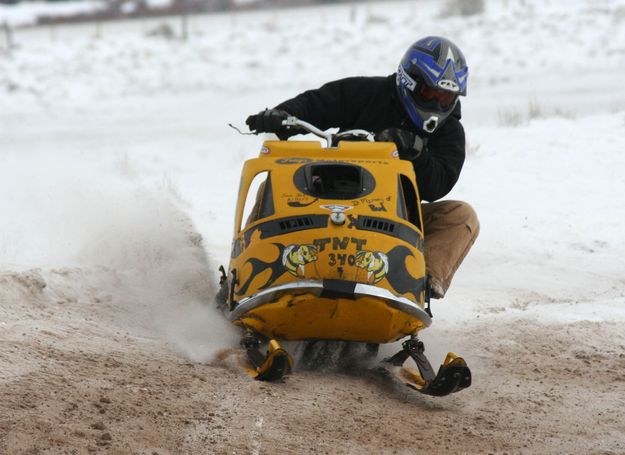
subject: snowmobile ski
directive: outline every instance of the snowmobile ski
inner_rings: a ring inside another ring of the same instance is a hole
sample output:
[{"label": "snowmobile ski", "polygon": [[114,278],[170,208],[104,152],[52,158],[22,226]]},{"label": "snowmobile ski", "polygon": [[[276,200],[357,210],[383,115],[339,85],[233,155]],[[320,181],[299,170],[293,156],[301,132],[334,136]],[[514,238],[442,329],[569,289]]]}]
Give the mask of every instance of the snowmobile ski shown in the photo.
[{"label": "snowmobile ski", "polygon": [[[403,343],[402,350],[393,356],[384,360],[379,367],[398,381],[423,394],[434,396],[445,396],[463,390],[471,385],[471,373],[464,359],[451,352],[447,354],[446,358],[436,374],[424,353],[424,344],[414,337]],[[417,364],[417,369],[402,366],[409,357]]]},{"label": "snowmobile ski", "polygon": [[269,340],[266,355],[263,355],[260,349],[261,342],[257,337],[249,333],[242,338],[241,343],[242,347],[246,350],[247,357],[251,365],[245,368],[246,372],[255,379],[265,381],[273,381],[281,379],[283,376],[290,373],[294,362],[292,358],[279,344],[275,339]]}]

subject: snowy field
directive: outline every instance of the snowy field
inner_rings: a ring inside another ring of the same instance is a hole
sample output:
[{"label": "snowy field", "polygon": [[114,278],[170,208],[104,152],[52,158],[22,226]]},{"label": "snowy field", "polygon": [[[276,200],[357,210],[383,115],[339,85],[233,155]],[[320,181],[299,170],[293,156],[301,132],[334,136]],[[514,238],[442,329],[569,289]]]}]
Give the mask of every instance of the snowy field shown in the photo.
[{"label": "snowy field", "polygon": [[[84,453],[103,450],[122,453],[413,453],[417,450],[463,453],[625,453],[625,90],[625,0],[527,1],[487,0],[483,15],[441,17],[440,1],[403,2],[192,17],[188,41],[164,37],[163,28],[178,33],[178,19],[16,29],[13,50],[0,48],[0,434],[0,453]],[[434,363],[450,349],[464,356],[474,371],[474,387],[446,399],[398,398],[360,378],[300,372],[284,384],[260,385],[212,359],[217,349],[236,347],[236,335],[209,309],[219,264],[227,264],[241,162],[257,155],[262,138],[238,135],[227,123],[243,126],[246,116],[329,80],[354,75],[392,74],[404,50],[417,38],[430,34],[448,36],[462,48],[470,65],[469,96],[461,101],[469,151],[462,176],[448,198],[469,201],[481,216],[481,234],[444,300],[434,304],[435,324],[423,336]]]}]

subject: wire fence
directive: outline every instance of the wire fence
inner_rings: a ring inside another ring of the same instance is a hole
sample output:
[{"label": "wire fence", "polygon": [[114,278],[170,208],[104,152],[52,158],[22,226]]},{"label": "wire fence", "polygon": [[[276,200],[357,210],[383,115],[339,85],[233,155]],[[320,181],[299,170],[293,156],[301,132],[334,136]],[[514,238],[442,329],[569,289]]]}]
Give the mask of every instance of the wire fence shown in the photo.
[{"label": "wire fence", "polygon": [[[181,7],[176,13],[166,15],[109,19],[96,17],[86,20],[64,22],[62,18],[41,22],[28,26],[15,26],[8,22],[0,22],[0,52],[9,53],[12,49],[34,38],[40,43],[46,41],[54,42],[80,36],[98,39],[128,33],[184,41],[188,40],[210,28],[212,23],[224,21],[224,16],[229,18],[225,23],[230,23],[233,30],[238,28],[239,23],[245,23],[247,15],[269,22],[276,20],[290,11],[296,11],[300,8],[283,8],[252,10],[237,10],[222,12],[199,12]],[[306,6],[307,22],[316,17],[322,22],[326,20],[328,12],[339,15],[345,23],[354,23],[358,22],[373,23],[384,21],[387,14],[392,14],[393,3],[410,4],[410,17],[415,17],[422,8],[437,9],[439,16],[464,16],[483,13],[485,0],[447,0],[443,3],[438,0],[397,0],[386,2],[378,0],[374,2],[367,1],[348,3],[335,2],[337,7],[329,10],[327,2],[324,6]],[[192,5],[191,1],[177,1],[178,5]]]},{"label": "wire fence", "polygon": [[[177,14],[108,20],[94,19],[90,21],[72,22],[57,21],[24,26],[14,26],[7,22],[0,22],[0,52],[8,52],[16,47],[34,41],[41,42],[62,42],[68,39],[82,36],[96,39],[129,34],[164,38],[164,39],[185,41],[204,33],[218,22],[220,27],[228,23],[233,33],[245,26],[250,17],[268,24],[277,21],[293,12],[303,11],[298,8],[272,9],[207,13],[197,13],[182,11]],[[341,17],[346,23],[354,23],[358,21],[376,21],[387,8],[383,4],[364,2],[338,5],[334,13]],[[306,8],[306,21],[317,20],[321,23],[327,20],[328,8],[312,6]],[[398,0],[394,3],[431,3],[437,0],[420,0],[416,2]]]}]

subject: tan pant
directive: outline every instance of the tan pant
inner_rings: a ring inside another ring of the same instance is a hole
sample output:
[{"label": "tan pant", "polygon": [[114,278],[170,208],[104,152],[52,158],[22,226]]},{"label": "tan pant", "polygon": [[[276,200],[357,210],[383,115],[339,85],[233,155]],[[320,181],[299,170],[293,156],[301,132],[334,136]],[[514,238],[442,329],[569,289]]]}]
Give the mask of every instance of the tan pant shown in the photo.
[{"label": "tan pant", "polygon": [[449,287],[454,274],[472,246],[479,233],[480,225],[474,209],[467,203],[460,201],[441,201],[432,203],[423,203],[422,207],[425,238],[425,256],[426,268],[431,277],[432,297],[437,298],[442,298]]}]

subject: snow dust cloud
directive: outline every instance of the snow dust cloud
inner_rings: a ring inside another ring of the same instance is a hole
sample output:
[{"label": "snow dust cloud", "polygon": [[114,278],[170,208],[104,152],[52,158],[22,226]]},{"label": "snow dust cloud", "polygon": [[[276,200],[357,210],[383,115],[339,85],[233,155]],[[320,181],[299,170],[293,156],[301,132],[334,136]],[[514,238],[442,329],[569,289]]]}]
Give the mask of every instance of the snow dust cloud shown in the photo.
[{"label": "snow dust cloud", "polygon": [[[122,272],[123,292],[128,292],[133,300],[129,304],[135,306],[137,318],[145,318],[140,323],[154,329],[195,361],[208,361],[217,349],[227,346],[229,341],[234,341],[234,335],[214,306],[213,297],[216,293],[216,268],[210,263],[202,246],[202,239],[188,216],[172,198],[162,190],[138,190],[121,198],[116,195],[108,195],[99,200],[101,207],[89,219],[86,236],[79,252],[81,262],[91,265],[100,265]],[[122,294],[119,299],[127,299]]]},{"label": "snow dust cloud", "polygon": [[[5,169],[3,183],[9,197],[0,202],[2,213],[11,213],[13,217],[1,219],[0,228],[5,234],[0,248],[5,259],[21,270],[35,270],[45,283],[46,275],[58,268],[71,268],[70,278],[60,286],[72,288],[77,300],[111,296],[115,323],[132,333],[162,338],[194,361],[209,361],[215,351],[234,344],[233,331],[216,309],[213,300],[218,280],[217,269],[208,259],[199,234],[184,209],[184,204],[171,183],[145,184],[111,184],[111,179],[89,180],[90,170],[80,168],[50,173],[40,168],[28,176],[11,174],[9,169]],[[30,181],[17,192],[14,182],[26,178]],[[84,274],[92,276],[89,280],[82,280]],[[33,290],[32,299],[40,298]],[[59,292],[47,288],[48,293]]]}]

